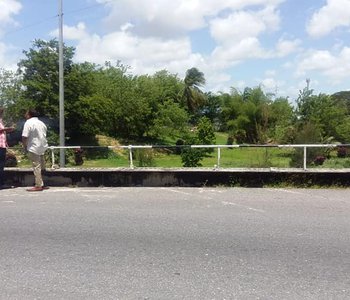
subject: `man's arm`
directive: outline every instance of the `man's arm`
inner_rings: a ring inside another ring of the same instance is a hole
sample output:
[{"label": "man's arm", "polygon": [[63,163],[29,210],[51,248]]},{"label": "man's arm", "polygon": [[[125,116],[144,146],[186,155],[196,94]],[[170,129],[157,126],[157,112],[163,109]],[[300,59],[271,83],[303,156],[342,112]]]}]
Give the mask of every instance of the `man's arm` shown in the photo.
[{"label": "man's arm", "polygon": [[28,138],[24,136],[22,136],[22,143],[25,150],[27,149]]},{"label": "man's arm", "polygon": [[22,135],[22,142],[24,150],[25,151],[27,151],[28,142],[29,130],[28,126],[28,122],[26,121],[23,128]]},{"label": "man's arm", "polygon": [[5,127],[1,129],[0,128],[0,133],[6,132],[10,132],[14,131],[14,127]]}]

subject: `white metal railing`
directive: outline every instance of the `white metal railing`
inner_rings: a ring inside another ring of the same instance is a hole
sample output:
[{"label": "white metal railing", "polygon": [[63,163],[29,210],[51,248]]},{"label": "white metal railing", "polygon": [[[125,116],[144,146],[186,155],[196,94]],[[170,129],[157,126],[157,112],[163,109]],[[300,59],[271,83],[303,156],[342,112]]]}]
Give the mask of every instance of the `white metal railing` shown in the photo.
[{"label": "white metal railing", "polygon": [[272,148],[303,148],[303,169],[307,171],[307,148],[327,148],[346,147],[350,147],[350,144],[283,144],[279,145],[269,144],[262,145],[248,144],[241,144],[239,145],[235,144],[233,145],[179,145],[175,146],[163,145],[138,145],[116,146],[99,147],[97,146],[67,146],[63,147],[57,146],[50,146],[52,163],[52,167],[56,166],[55,165],[55,158],[54,151],[58,149],[78,149],[97,148],[120,149],[129,149],[129,167],[134,169],[133,157],[133,153],[132,153],[134,149],[144,149],[175,148],[183,148],[187,147],[194,148],[217,148],[217,168],[220,168],[221,152],[222,148]]}]

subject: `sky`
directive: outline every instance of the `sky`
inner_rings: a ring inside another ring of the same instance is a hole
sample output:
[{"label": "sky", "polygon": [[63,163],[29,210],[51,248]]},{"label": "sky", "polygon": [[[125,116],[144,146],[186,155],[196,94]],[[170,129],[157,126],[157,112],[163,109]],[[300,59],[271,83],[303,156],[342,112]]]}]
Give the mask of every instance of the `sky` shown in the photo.
[{"label": "sky", "polygon": [[[278,97],[288,97],[291,101],[295,100],[300,90],[306,86],[306,79],[310,79],[310,86],[316,94],[321,93],[331,94],[339,91],[350,90],[350,0],[63,0],[63,35],[65,44],[76,48],[74,61],[78,63],[87,61],[99,64],[109,61],[113,64],[119,62],[130,67],[130,74],[150,74],[165,69],[183,79],[187,70],[194,66],[204,73],[206,80],[203,90],[214,92],[229,92],[232,87],[242,92],[245,87],[255,87],[260,85],[266,92],[273,93]],[[15,70],[18,62],[23,57],[23,51],[30,48],[34,39],[49,40],[58,36],[59,8],[60,0],[0,0],[0,68]]]}]

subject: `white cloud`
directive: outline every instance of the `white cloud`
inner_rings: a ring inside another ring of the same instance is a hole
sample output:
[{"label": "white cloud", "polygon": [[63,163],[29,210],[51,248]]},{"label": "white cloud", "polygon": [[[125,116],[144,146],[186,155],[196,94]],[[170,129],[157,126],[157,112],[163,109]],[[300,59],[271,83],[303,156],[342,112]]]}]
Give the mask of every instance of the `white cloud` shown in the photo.
[{"label": "white cloud", "polygon": [[0,65],[3,65],[5,62],[6,46],[5,44],[0,42]]},{"label": "white cloud", "polygon": [[284,86],[284,82],[280,80],[276,80],[275,78],[271,77],[267,77],[260,81],[260,85],[261,84],[264,91],[272,93],[277,93],[280,87]]},{"label": "white cloud", "polygon": [[297,69],[297,75],[304,76],[310,72],[316,71],[327,77],[329,82],[333,84],[338,84],[343,80],[349,77],[350,71],[350,47],[344,47],[339,53],[333,54],[326,50],[309,51],[305,56],[299,63]]},{"label": "white cloud", "polygon": [[205,76],[206,79],[209,84],[207,86],[207,90],[215,92],[228,92],[230,91],[230,87],[232,84],[232,78],[230,74],[224,72],[220,72],[220,70],[207,69],[203,68]]},{"label": "white cloud", "polygon": [[299,64],[299,68],[298,66],[299,71],[304,72],[310,70],[327,70],[333,67],[336,63],[336,59],[329,51],[323,50],[318,50],[314,51],[309,51],[309,52],[305,57]]},{"label": "white cloud", "polygon": [[226,18],[217,18],[211,21],[210,31],[213,38],[218,42],[222,44],[230,44],[238,42],[248,37],[256,37],[262,32],[266,30],[266,25],[262,19],[258,18],[256,14],[248,12],[241,11],[232,14]]},{"label": "white cloud", "polygon": [[107,27],[111,30],[116,30],[123,24],[129,22],[134,25],[133,30],[135,34],[144,36],[153,35],[164,37],[184,34],[183,33],[207,27],[209,19],[223,13],[231,12],[253,6],[259,6],[265,8],[261,12],[261,17],[267,25],[272,26],[276,21],[273,11],[276,6],[286,0],[183,0],[145,0],[141,1],[137,0],[120,0],[116,1],[98,0],[101,4],[105,2],[111,12],[105,20]]},{"label": "white cloud", "polygon": [[[18,24],[14,21],[13,16],[19,13],[22,7],[19,1],[15,0],[0,0],[0,37],[2,36],[5,26],[9,24],[12,25]],[[13,70],[16,68],[16,61],[12,53],[13,47],[10,45],[0,41],[0,67]]]},{"label": "white cloud", "polygon": [[14,21],[13,16],[19,13],[22,7],[18,0],[0,0],[0,37],[3,35],[5,26],[9,24],[13,25],[17,25],[18,24]]},{"label": "white cloud", "polygon": [[279,57],[284,57],[299,50],[300,48],[301,42],[302,41],[298,39],[290,40],[280,39],[277,44],[276,47],[276,55]]},{"label": "white cloud", "polygon": [[[330,35],[331,39],[324,39],[316,42],[324,48],[309,50],[305,47],[315,41],[306,40],[304,45],[305,33],[296,26],[291,29],[291,19],[299,23],[307,14],[311,6],[320,5],[307,24],[308,34],[313,37],[321,37],[331,33],[341,26],[350,32],[350,0],[330,0],[304,1],[302,7],[295,5],[289,7],[288,16],[281,15],[285,11],[278,6],[286,0],[125,0],[85,0],[91,3],[104,3],[106,15],[102,15],[104,9],[99,8],[92,20],[84,14],[80,14],[83,22],[78,23],[77,19],[80,15],[66,15],[65,21],[72,26],[64,25],[64,39],[76,48],[75,60],[79,62],[88,61],[103,64],[107,59],[113,63],[117,61],[129,66],[133,74],[151,74],[163,68],[178,74],[182,79],[187,68],[197,67],[204,73],[207,80],[206,90],[227,91],[231,86],[241,88],[261,83],[271,90],[278,86],[279,92],[299,91],[294,80],[304,80],[309,77],[320,82],[320,88],[328,88],[331,84],[322,83],[323,78],[332,83],[342,82],[346,88],[349,71],[350,53],[349,44],[344,35],[337,34]],[[21,3],[31,5],[33,0],[0,0],[0,67],[10,66],[15,54],[27,46],[25,40],[37,38],[30,28],[24,34],[30,33],[23,40],[14,35],[9,36],[7,41],[1,38],[1,31],[16,26],[16,19],[25,25],[28,14],[16,16],[21,11]],[[12,48],[9,41],[18,43],[17,49]],[[50,34],[57,37],[57,29]],[[67,7],[75,1],[67,1]]]},{"label": "white cloud", "polygon": [[327,35],[336,28],[341,26],[350,27],[350,0],[327,0],[327,4],[324,6],[312,16],[311,20],[307,26],[307,31],[310,36],[318,38]]},{"label": "white cloud", "polygon": [[230,44],[237,42],[250,37],[256,37],[266,31],[272,31],[278,29],[280,19],[278,13],[272,7],[268,7],[259,11],[235,11],[225,18],[219,16],[213,19],[210,23],[210,31],[212,36],[217,42],[225,44],[229,43]]},{"label": "white cloud", "polygon": [[240,11],[234,12],[224,18],[218,16],[210,22],[210,33],[218,45],[214,50],[212,54],[213,59],[221,61],[227,66],[231,66],[247,59],[254,58],[266,58],[270,55],[268,50],[263,48],[259,40],[259,36],[263,33],[277,30],[279,26],[280,20],[279,14],[274,7],[269,6],[260,10],[254,11]]},{"label": "white cloud", "polygon": [[252,58],[262,58],[267,57],[267,54],[261,46],[259,40],[254,37],[249,37],[251,38],[246,38],[237,43],[236,45],[227,47],[223,46],[218,46],[213,52],[212,56],[214,60],[221,61],[227,67],[239,63],[244,60]]},{"label": "white cloud", "polygon": [[238,80],[233,86],[242,91],[243,91],[246,86],[247,88],[247,84],[246,82],[242,80]]},{"label": "white cloud", "polygon": [[81,23],[78,23],[76,27],[74,27],[64,26],[64,35],[65,39],[72,40],[80,40],[85,38],[89,35],[88,34],[86,31],[86,27],[84,23],[80,22]]},{"label": "white cloud", "polygon": [[[263,6],[265,7],[274,6],[274,7],[288,0],[223,0],[221,1],[217,1],[223,5],[225,5],[230,8],[235,10],[242,9],[249,7],[258,6]],[[206,2],[211,2],[211,0],[206,0]]]},{"label": "white cloud", "polygon": [[202,64],[202,56],[191,52],[191,46],[190,41],[187,37],[170,40],[163,40],[159,38],[154,38],[150,37],[146,38],[138,37],[128,32],[119,31],[101,37],[97,35],[88,36],[80,41],[76,48],[76,57],[78,61],[91,61],[102,64],[107,60],[112,61],[116,61],[120,60],[124,64],[131,66],[133,71],[137,73],[153,73],[158,70],[166,68],[171,72],[176,72],[183,71],[193,66]]},{"label": "white cloud", "polygon": [[[80,23],[75,27],[64,26],[64,39],[76,40],[76,53],[75,57],[76,61],[81,62],[88,61],[103,64],[107,61],[115,62],[120,61],[125,65],[130,66],[133,73],[140,74],[153,73],[162,69],[166,69],[174,73],[183,73],[189,68],[195,66],[199,66],[204,69],[205,65],[202,55],[192,52],[190,39],[186,36],[179,37],[171,39],[166,39],[158,37],[146,37],[138,36],[131,32],[133,25],[129,23],[122,24],[120,29],[105,35],[92,34],[88,33],[85,23]],[[51,36],[58,36],[58,30],[51,32]]]},{"label": "white cloud", "polygon": [[[76,25],[78,26],[70,26],[64,25],[63,27],[64,39],[67,40],[81,40],[89,36],[86,30],[86,25],[82,22],[81,22]],[[50,33],[50,36],[57,37],[58,37],[58,28]]]},{"label": "white cloud", "polygon": [[168,37],[181,34],[185,32],[198,29],[205,26],[205,22],[204,15],[211,12],[199,0],[183,1],[173,1],[161,0],[155,1],[121,0],[107,3],[110,9],[110,13],[105,22],[109,30],[118,30],[122,24],[131,23],[133,26],[132,30],[134,34],[142,36],[153,36]]},{"label": "white cloud", "polygon": [[22,6],[18,0],[1,0],[0,3],[0,24],[15,23],[13,19],[13,15],[18,14],[22,7]]},{"label": "white cloud", "polygon": [[[110,33],[104,35],[88,34],[85,26],[65,27],[65,37],[77,39],[76,56],[78,61],[91,61],[103,64],[106,60],[115,61],[119,60],[123,63],[132,67],[132,71],[138,73],[144,72],[149,73],[166,68],[171,72],[182,73],[189,68],[195,66],[205,73],[210,74],[216,69],[218,73],[214,76],[212,86],[220,77],[225,83],[230,80],[225,72],[229,67],[250,58],[265,58],[269,55],[267,50],[262,48],[258,36],[264,32],[278,30],[280,19],[276,6],[284,0],[215,0],[176,0],[172,1],[164,0],[127,0],[109,1],[99,0],[109,6],[111,12],[106,20]],[[211,55],[206,56],[193,52],[189,32],[211,26],[212,37],[218,42]],[[246,11],[233,11],[253,5],[254,10]]]},{"label": "white cloud", "polygon": [[277,11],[275,6],[271,5],[269,5],[265,7],[265,8],[258,12],[257,16],[265,23],[268,30],[270,31],[274,31],[279,29],[280,25],[280,18],[279,11]]},{"label": "white cloud", "polygon": [[276,74],[276,70],[266,70],[265,72],[265,76],[269,77],[277,75]]},{"label": "white cloud", "polygon": [[16,57],[16,51],[14,51],[13,47],[1,42],[0,43],[0,67],[5,69],[14,71],[17,69],[17,65],[18,57]]},{"label": "white cloud", "polygon": [[121,26],[121,31],[126,31],[134,27],[134,25],[129,22],[125,23],[125,24]]}]

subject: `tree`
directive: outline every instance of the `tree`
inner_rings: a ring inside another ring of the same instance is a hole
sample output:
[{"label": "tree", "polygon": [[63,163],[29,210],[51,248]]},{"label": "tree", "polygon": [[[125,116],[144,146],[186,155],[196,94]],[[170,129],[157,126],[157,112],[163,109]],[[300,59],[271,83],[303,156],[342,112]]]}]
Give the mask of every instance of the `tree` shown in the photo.
[{"label": "tree", "polygon": [[340,105],[344,105],[344,106],[346,109],[348,114],[350,114],[350,91],[341,91],[336,93],[335,93],[331,95],[331,97],[335,102],[336,104]]},{"label": "tree", "polygon": [[[197,130],[195,136],[188,136],[184,138],[186,145],[193,145],[197,144],[202,145],[210,145],[215,144],[215,138],[214,129],[212,124],[208,118],[203,117],[199,120]],[[204,158],[205,155],[213,151],[212,148],[203,149],[205,148],[184,148],[181,153],[181,157],[182,161],[184,167],[196,167],[202,165],[200,161]]]},{"label": "tree", "polygon": [[298,119],[304,121],[308,119],[308,118],[311,114],[313,110],[313,106],[315,105],[314,101],[315,99],[311,97],[313,93],[313,90],[308,88],[309,87],[305,87],[304,89],[299,91],[299,93],[298,97],[296,101],[297,105],[297,111],[296,109]]},{"label": "tree", "polygon": [[292,143],[295,137],[295,132],[294,127],[295,117],[293,108],[291,104],[289,103],[287,98],[278,98],[272,102],[270,106],[269,132],[269,136],[277,143]]},{"label": "tree", "polygon": [[220,96],[222,104],[221,107],[221,113],[219,117],[220,118],[221,128],[219,128],[223,131],[228,131],[233,135],[234,135],[234,131],[237,129],[234,123],[234,121],[242,112],[243,102],[241,94],[236,90],[232,89],[230,94],[226,93],[221,94]]},{"label": "tree", "polygon": [[72,109],[75,108],[77,120],[75,125],[73,125],[80,134],[80,137],[75,135],[71,136],[73,144],[80,143],[78,144],[83,144],[87,142],[94,142],[95,134],[107,134],[111,130],[110,126],[111,124],[108,120],[112,117],[113,111],[111,110],[112,104],[110,99],[107,99],[96,95],[90,96],[80,97],[79,101],[77,101]]},{"label": "tree", "polygon": [[349,137],[348,131],[349,117],[346,107],[346,103],[339,101],[328,95],[324,94],[315,95],[311,94],[306,94],[308,96],[299,101],[297,113],[299,117],[299,127],[302,127],[306,123],[311,122],[320,129],[321,135],[321,140],[325,140],[331,138],[341,142],[347,142]]},{"label": "tree", "polygon": [[152,120],[151,113],[152,112],[148,97],[139,92],[144,90],[147,95],[148,89],[139,88],[143,83],[139,81],[137,76],[133,76],[127,73],[129,68],[119,63],[113,67],[110,63],[106,63],[104,67],[99,67],[95,73],[94,82],[95,89],[92,95],[97,99],[107,99],[111,102],[107,109],[113,113],[101,117],[108,123],[108,130],[107,134],[112,137],[118,137],[133,140],[142,139],[148,130]]},{"label": "tree", "polygon": [[[59,87],[59,70],[58,63],[59,59],[58,52],[59,45],[57,40],[44,41],[42,40],[35,40],[32,47],[27,51],[23,51],[26,58],[21,60],[18,64],[18,73],[23,77],[24,95],[24,99],[35,101],[38,111],[42,114],[52,118],[57,118],[59,107],[58,103]],[[72,60],[74,53],[74,48],[64,46],[64,74],[66,75],[70,72],[73,63]]]},{"label": "tree", "polygon": [[[322,135],[321,130],[317,124],[308,121],[301,124],[300,128],[298,128],[298,132],[295,140],[295,144],[316,144],[321,143],[322,139]],[[303,162],[304,150],[301,148],[295,148],[290,163],[290,167],[297,167],[299,168],[303,166]],[[324,150],[321,148],[309,148],[307,152],[307,163],[313,162],[317,156],[320,156],[324,154]]]},{"label": "tree", "polygon": [[15,74],[14,72],[0,68],[0,106],[7,107],[13,104],[17,101],[20,96],[21,92],[21,81],[20,77]]},{"label": "tree", "polygon": [[186,131],[187,127],[188,119],[188,115],[186,111],[177,104],[169,100],[159,105],[158,110],[153,121],[153,125],[150,129],[150,136],[154,138],[159,138],[164,139],[168,137],[172,137],[173,138],[180,135]]},{"label": "tree", "polygon": [[256,87],[254,88],[245,88],[244,93],[239,93],[237,90],[233,89],[231,95],[223,101],[222,118],[222,122],[226,123],[226,127],[232,137],[233,136],[241,142],[254,143],[265,143],[268,139],[268,135],[271,113],[271,99],[262,91],[261,87]]},{"label": "tree", "polygon": [[206,99],[205,95],[199,88],[204,85],[206,81],[205,80],[204,73],[200,72],[197,68],[192,68],[187,70],[186,75],[184,81],[185,85],[183,95],[187,108],[190,113],[193,113],[197,111],[199,107],[201,107],[205,103]]},{"label": "tree", "polygon": [[168,100],[172,101],[176,103],[181,103],[181,93],[184,89],[184,85],[182,81],[178,77],[176,74],[171,74],[166,70],[162,70],[155,73],[151,78],[153,84],[157,89],[157,103],[163,103]]},{"label": "tree", "polygon": [[205,117],[203,117],[199,120],[197,128],[197,138],[199,143],[205,145],[211,145],[216,143],[216,140],[214,128],[212,123],[209,118]]},{"label": "tree", "polygon": [[214,95],[213,93],[209,92],[207,94],[206,92],[206,97],[207,101],[206,102],[202,107],[199,113],[199,116],[204,116],[210,119],[210,121],[214,124],[216,128],[220,128],[221,127],[220,120],[220,115],[222,111],[222,101],[220,95]]},{"label": "tree", "polygon": [[[108,128],[109,122],[105,122],[105,117],[109,115],[108,113],[110,104],[104,97],[95,97],[96,87],[96,74],[99,67],[95,65],[86,62],[81,64],[73,64],[69,73],[66,74],[65,79],[65,123],[66,135],[69,144],[74,144],[97,143],[94,139],[97,131],[99,134],[104,126]],[[102,123],[103,127],[99,127]],[[91,131],[88,130],[90,127]]]},{"label": "tree", "polygon": [[7,122],[14,122],[22,118],[23,118],[23,113],[22,109],[26,109],[25,104],[22,97],[23,90],[21,87],[21,77],[14,73],[14,72],[3,69],[0,69],[0,106],[6,107],[7,113],[5,117]]}]

